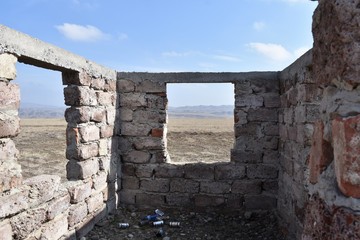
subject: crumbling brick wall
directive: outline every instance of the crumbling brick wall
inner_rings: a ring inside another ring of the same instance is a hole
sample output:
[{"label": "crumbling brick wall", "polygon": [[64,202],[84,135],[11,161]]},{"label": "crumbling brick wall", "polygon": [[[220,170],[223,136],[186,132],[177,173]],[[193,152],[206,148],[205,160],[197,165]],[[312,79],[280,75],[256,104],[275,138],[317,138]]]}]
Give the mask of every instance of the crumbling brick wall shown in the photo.
[{"label": "crumbling brick wall", "polygon": [[[268,73],[240,73],[236,74],[220,73],[171,73],[167,74],[133,73],[118,73],[120,101],[121,136],[120,143],[122,166],[122,182],[120,194],[120,203],[151,207],[172,206],[185,207],[220,207],[230,209],[243,209],[247,210],[262,209],[276,209],[276,204],[278,165],[278,109],[280,102],[277,76],[276,72]],[[204,164],[200,163],[194,164],[176,165],[172,164],[166,148],[167,99],[166,83],[195,83],[197,82],[229,82],[234,84],[235,92],[235,144],[231,154],[231,161],[227,163]]]}]

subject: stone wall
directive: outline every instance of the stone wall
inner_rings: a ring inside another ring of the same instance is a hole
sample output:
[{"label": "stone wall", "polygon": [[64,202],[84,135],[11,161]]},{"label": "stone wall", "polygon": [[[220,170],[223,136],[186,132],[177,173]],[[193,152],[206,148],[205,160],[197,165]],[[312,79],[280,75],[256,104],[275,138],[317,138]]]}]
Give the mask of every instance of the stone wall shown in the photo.
[{"label": "stone wall", "polygon": [[[165,206],[188,207],[216,207],[230,210],[237,209],[251,210],[258,209],[276,209],[276,203],[278,167],[278,108],[280,104],[277,73],[181,73],[158,74],[142,73],[118,73],[120,101],[121,136],[120,142],[122,165],[122,182],[120,194],[120,202],[126,205],[130,204],[140,207],[161,207]],[[207,164],[193,164],[177,165],[171,164],[171,156],[167,153],[166,146],[167,101],[166,86],[169,82],[173,83],[220,82],[230,82],[234,84],[235,92],[235,144],[231,154],[231,162],[227,163]]]},{"label": "stone wall", "polygon": [[[117,105],[116,78],[115,72],[70,53],[0,25],[0,200],[0,239],[79,239],[92,229],[94,224],[116,208],[118,199],[116,194],[118,166],[117,139],[114,134]],[[65,115],[68,126],[66,130],[67,138],[66,158],[68,159],[67,168],[67,182],[60,184],[60,176],[42,175],[22,180],[21,167],[17,162],[18,152],[12,139],[20,133],[20,127],[18,113],[20,98],[20,91],[18,86],[11,81],[16,78],[16,61],[61,71],[64,86],[65,104],[70,107],[66,110]]]}]

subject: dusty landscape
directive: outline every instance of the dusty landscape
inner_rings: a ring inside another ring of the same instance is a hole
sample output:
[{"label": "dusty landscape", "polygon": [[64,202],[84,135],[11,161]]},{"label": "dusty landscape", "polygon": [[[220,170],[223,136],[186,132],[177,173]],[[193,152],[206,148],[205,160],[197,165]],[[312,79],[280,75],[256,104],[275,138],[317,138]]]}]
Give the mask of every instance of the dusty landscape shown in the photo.
[{"label": "dusty landscape", "polygon": [[[234,142],[233,125],[233,118],[170,118],[168,126],[168,149],[171,157],[171,161],[175,164],[180,164],[192,162],[205,162],[230,161],[230,150]],[[65,157],[66,141],[65,137],[66,123],[64,119],[33,119],[21,119],[21,132],[15,139],[16,145],[20,153],[19,161],[22,166],[23,174],[24,178],[41,174],[55,174],[61,176],[63,181],[67,180],[65,168],[67,161]]]}]

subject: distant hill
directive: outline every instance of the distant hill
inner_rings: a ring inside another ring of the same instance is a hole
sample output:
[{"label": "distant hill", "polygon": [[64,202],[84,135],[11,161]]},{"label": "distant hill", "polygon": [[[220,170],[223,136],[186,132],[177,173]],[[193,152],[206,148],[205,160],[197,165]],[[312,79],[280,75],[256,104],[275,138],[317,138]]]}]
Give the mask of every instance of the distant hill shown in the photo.
[{"label": "distant hill", "polygon": [[[222,105],[218,106],[208,105],[201,105],[197,106],[193,106],[171,107],[168,108],[168,113],[170,117],[179,117],[208,118],[212,118],[233,117],[233,111],[234,107],[231,105]],[[64,113],[67,107],[66,106],[62,107],[43,105],[39,104],[27,103],[21,103],[19,114],[21,118],[64,118]]]},{"label": "distant hill", "polygon": [[193,106],[173,107],[169,107],[168,109],[168,113],[170,117],[185,117],[204,118],[210,118],[229,117],[233,117],[233,114],[234,106],[230,105],[222,105],[218,106],[208,105],[201,105],[197,106]]},{"label": "distant hill", "polygon": [[24,102],[26,103],[21,103],[19,111],[19,116],[22,118],[64,118],[64,114],[65,110],[67,107],[66,106],[62,107],[45,105],[30,103],[28,103]]}]

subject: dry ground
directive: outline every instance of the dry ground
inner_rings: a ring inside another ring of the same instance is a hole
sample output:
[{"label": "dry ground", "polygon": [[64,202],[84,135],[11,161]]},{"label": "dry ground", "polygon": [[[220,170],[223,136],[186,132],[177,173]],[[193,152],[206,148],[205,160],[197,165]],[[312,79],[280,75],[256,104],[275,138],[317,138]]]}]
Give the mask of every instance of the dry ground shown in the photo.
[{"label": "dry ground", "polygon": [[[174,164],[181,164],[191,162],[205,162],[230,161],[230,149],[232,148],[234,140],[233,127],[233,119],[227,118],[212,119],[184,118],[170,118],[168,126],[168,150],[170,154],[171,160]],[[41,174],[55,174],[61,176],[64,182],[66,174],[65,166],[67,161],[65,157],[66,141],[65,137],[66,123],[64,119],[21,119],[21,133],[15,139],[16,146],[20,152],[20,157],[19,161],[22,166],[24,178]]]}]

